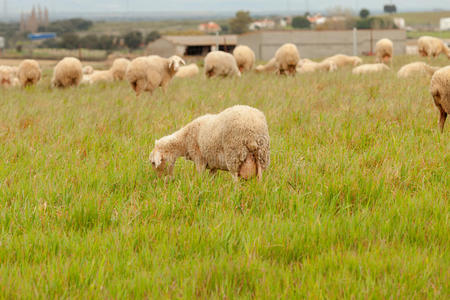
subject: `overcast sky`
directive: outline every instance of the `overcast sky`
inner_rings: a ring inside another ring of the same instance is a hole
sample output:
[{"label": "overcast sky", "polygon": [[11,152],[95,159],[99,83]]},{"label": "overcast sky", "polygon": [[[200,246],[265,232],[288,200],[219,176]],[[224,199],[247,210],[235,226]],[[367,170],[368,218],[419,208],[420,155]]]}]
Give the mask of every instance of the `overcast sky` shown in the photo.
[{"label": "overcast sky", "polygon": [[[347,7],[358,10],[363,7],[375,11],[382,10],[383,4],[391,2],[389,0],[7,0],[7,9],[9,13],[14,13],[22,11],[28,11],[33,4],[38,4],[48,7],[50,11],[57,12],[79,11],[94,12],[113,12],[128,11],[137,11],[141,12],[174,11],[178,12],[187,11],[233,11],[241,9],[249,10],[254,12],[275,11],[285,11],[289,10],[300,11],[306,11],[307,7],[312,11],[324,11],[329,8],[337,6]],[[396,4],[399,11],[446,9],[450,10],[450,0],[394,0],[393,3]],[[3,11],[3,4],[0,8]],[[0,0],[1,3],[6,0]]]}]

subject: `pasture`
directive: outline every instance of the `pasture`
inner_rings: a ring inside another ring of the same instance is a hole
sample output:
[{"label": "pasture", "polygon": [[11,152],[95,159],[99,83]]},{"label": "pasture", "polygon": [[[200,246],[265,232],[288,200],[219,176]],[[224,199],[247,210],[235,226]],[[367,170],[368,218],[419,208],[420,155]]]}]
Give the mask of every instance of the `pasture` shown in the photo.
[{"label": "pasture", "polygon": [[[265,298],[450,298],[449,208],[450,190],[450,126],[448,122],[443,134],[437,129],[438,112],[429,93],[429,78],[421,77],[399,80],[394,72],[359,76],[352,75],[350,68],[339,72],[298,75],[294,78],[252,73],[237,79],[173,79],[166,94],[158,90],[153,96],[145,94],[137,99],[126,82],[85,86],[63,90],[50,90],[51,69],[45,69],[44,78],[37,86],[26,89],[0,89],[0,298]],[[227,172],[197,174],[193,163],[182,159],[177,160],[173,179],[165,181],[156,177],[147,159],[156,139],[171,133],[198,116],[218,112],[235,104],[247,104],[262,110],[268,121],[271,138],[271,164],[260,183],[255,180],[235,184]],[[420,59],[414,56],[394,57],[395,72],[403,64]],[[449,61],[442,56],[431,64],[445,66]]]}]

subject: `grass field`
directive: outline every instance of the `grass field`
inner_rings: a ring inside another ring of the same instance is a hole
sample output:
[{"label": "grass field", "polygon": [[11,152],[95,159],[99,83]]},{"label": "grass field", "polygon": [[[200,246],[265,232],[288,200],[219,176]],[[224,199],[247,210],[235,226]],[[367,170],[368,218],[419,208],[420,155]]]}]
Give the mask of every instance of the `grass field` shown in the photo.
[{"label": "grass field", "polygon": [[[247,73],[241,79],[207,80],[201,78],[174,80],[165,96],[159,91],[152,97],[146,95],[136,98],[126,83],[89,86],[65,90],[49,90],[49,70],[39,86],[23,90],[1,90],[0,99],[0,298],[228,298],[310,298],[409,299],[450,297],[449,207],[450,191],[450,124],[440,133],[437,126],[438,114],[429,93],[429,78],[396,79],[395,72],[359,77],[353,76],[350,70],[285,78]],[[234,184],[229,173],[197,174],[193,163],[181,159],[177,162],[173,180],[167,182],[157,178],[147,160],[155,139],[172,132],[198,116],[219,111],[238,103],[257,107],[266,114],[271,134],[271,164],[260,184],[254,180]],[[418,57],[396,57],[395,70],[405,63]],[[445,65],[449,62],[442,57],[433,64]]]},{"label": "grass field", "polygon": [[393,17],[397,17],[404,18],[407,26],[428,26],[439,27],[439,23],[441,18],[446,18],[450,17],[450,11],[435,11],[431,12],[412,12],[392,14]]}]

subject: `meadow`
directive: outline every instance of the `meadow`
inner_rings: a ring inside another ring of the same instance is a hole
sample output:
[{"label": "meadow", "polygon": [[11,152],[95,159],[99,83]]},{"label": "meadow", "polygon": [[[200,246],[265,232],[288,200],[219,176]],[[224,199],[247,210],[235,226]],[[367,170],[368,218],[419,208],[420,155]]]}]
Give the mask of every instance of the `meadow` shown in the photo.
[{"label": "meadow", "polygon": [[[213,298],[324,298],[393,299],[450,298],[449,206],[450,192],[450,124],[440,133],[437,125],[438,113],[429,92],[429,78],[421,77],[399,80],[394,71],[355,77],[349,69],[336,72],[281,77],[265,74],[245,74],[239,79],[174,79],[165,95],[161,91],[136,98],[126,82],[57,90],[49,89],[51,70],[46,68],[44,79],[37,86],[25,89],[0,89],[0,298],[119,298]],[[172,181],[159,179],[147,160],[155,139],[171,133],[198,116],[218,112],[235,104],[247,104],[262,110],[267,117],[271,138],[271,164],[260,183],[254,180],[235,183],[227,172],[197,174],[192,161],[177,160]],[[419,57],[395,57],[394,70]],[[442,56],[433,65],[448,65],[448,60]]]}]

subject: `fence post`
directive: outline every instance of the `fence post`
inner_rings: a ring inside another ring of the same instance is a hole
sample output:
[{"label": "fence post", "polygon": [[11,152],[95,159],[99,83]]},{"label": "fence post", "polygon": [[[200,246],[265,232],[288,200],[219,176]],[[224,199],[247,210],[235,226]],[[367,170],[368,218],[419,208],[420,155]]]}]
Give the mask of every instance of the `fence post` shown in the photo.
[{"label": "fence post", "polygon": [[353,29],[353,55],[356,56],[357,56],[358,49],[357,48],[357,30],[355,26]]}]

